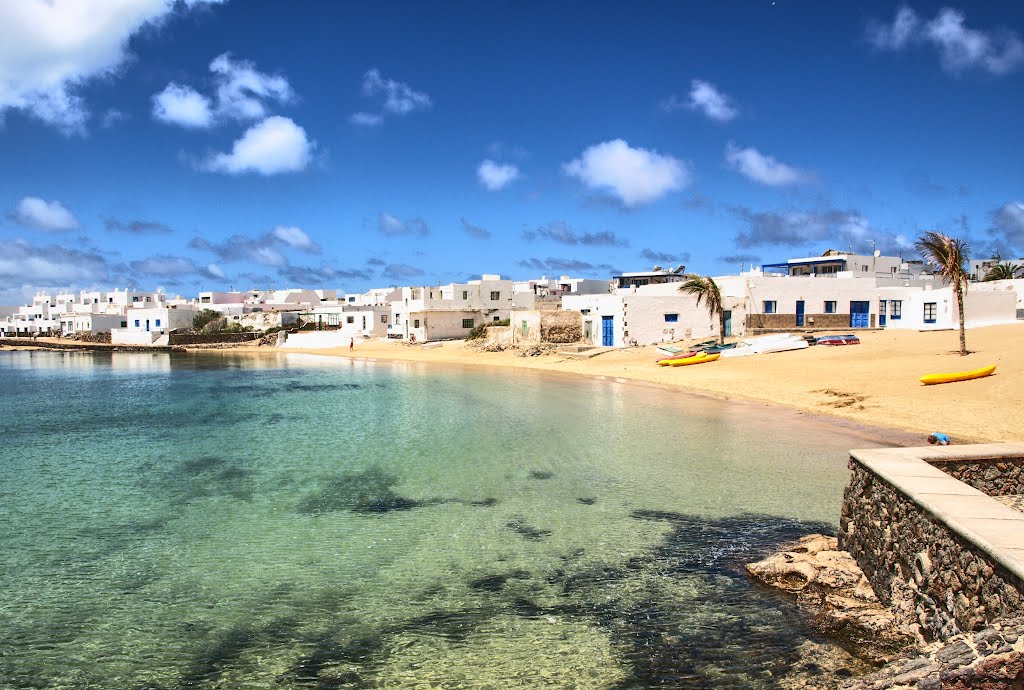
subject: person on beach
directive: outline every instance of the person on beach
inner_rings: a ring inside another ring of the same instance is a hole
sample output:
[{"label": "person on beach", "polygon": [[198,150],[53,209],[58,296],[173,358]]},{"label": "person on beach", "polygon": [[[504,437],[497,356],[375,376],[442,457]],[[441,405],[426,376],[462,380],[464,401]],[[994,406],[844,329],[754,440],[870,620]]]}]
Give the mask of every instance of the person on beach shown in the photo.
[{"label": "person on beach", "polygon": [[354,348],[354,338],[350,338],[350,344],[349,348],[351,352]]},{"label": "person on beach", "polygon": [[934,432],[928,436],[928,440],[929,444],[948,445],[952,442],[949,436],[943,433],[939,432]]}]

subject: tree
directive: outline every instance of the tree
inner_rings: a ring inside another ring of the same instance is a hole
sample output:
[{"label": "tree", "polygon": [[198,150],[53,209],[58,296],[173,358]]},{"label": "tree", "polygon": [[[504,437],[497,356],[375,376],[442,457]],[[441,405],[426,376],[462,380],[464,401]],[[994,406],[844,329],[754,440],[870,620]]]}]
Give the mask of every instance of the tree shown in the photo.
[{"label": "tree", "polygon": [[220,313],[214,310],[208,309],[204,309],[194,315],[193,322],[193,328],[198,331],[203,329],[209,323],[221,317]]},{"label": "tree", "polygon": [[963,300],[968,280],[968,274],[964,266],[969,260],[969,248],[965,241],[932,231],[922,234],[914,244],[924,259],[936,267],[935,273],[950,284],[956,301],[959,319],[960,353],[963,357],[968,354],[966,347]]},{"label": "tree", "polygon": [[725,336],[725,318],[720,290],[712,278],[695,274],[687,274],[685,282],[678,288],[679,292],[690,294],[696,296],[698,308],[704,302],[709,314],[713,318],[717,315],[719,323],[719,329],[718,344],[724,344]]},{"label": "tree", "polygon": [[998,280],[1014,279],[1020,271],[1022,267],[1018,265],[1007,263],[998,263],[990,269],[983,278],[983,282]]}]

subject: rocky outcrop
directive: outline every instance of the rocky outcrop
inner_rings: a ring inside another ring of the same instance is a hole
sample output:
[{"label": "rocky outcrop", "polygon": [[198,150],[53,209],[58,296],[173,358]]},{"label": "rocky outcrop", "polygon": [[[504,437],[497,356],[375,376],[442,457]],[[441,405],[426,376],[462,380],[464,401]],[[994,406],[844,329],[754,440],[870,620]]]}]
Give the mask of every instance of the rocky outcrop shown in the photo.
[{"label": "rocky outcrop", "polygon": [[954,636],[945,645],[936,645],[914,657],[893,662],[874,673],[847,681],[842,687],[846,690],[965,690],[969,688],[981,690],[1019,690],[1024,687],[1024,616],[995,623],[981,631]]},{"label": "rocky outcrop", "polygon": [[893,660],[913,646],[914,637],[911,631],[899,625],[895,617],[876,597],[863,573],[849,553],[838,550],[837,538],[820,535],[810,535],[759,562],[747,564],[747,571],[755,578],[766,584],[796,594],[798,604],[818,631],[834,639],[855,655],[873,663],[883,663]]}]

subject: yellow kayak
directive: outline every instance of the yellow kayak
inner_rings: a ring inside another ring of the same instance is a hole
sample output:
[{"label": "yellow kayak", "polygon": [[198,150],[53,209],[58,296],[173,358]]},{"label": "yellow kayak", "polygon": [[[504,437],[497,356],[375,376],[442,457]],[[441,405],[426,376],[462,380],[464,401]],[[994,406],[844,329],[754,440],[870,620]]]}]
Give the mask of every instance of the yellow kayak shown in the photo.
[{"label": "yellow kayak", "polygon": [[668,362],[668,366],[676,367],[715,361],[721,356],[717,353],[710,355],[704,352],[702,352],[692,357],[670,360]]},{"label": "yellow kayak", "polygon": [[930,374],[921,377],[920,380],[923,384],[928,385],[952,382],[961,381],[985,377],[991,375],[996,368],[995,364],[969,371],[959,372]]}]

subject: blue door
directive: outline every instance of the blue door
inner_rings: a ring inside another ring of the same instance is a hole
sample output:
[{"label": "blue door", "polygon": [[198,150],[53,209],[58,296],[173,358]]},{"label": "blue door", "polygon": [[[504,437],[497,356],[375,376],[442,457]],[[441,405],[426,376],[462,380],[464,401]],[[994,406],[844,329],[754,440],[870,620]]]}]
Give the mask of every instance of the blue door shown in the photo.
[{"label": "blue door", "polygon": [[602,346],[612,346],[614,341],[613,322],[613,316],[602,316]]},{"label": "blue door", "polygon": [[804,326],[805,308],[805,303],[802,299],[796,302],[796,326],[800,327]]},{"label": "blue door", "polygon": [[732,316],[731,310],[724,310],[724,326],[725,336],[730,337],[732,334],[731,324]]},{"label": "blue door", "polygon": [[147,332],[150,331],[150,320],[147,319],[145,322],[145,329]]},{"label": "blue door", "polygon": [[865,328],[869,327],[869,301],[850,301],[850,324],[851,328]]},{"label": "blue door", "polygon": [[878,319],[878,325],[881,327],[886,326],[887,320],[886,314],[887,304],[887,300],[880,300],[879,304]]}]

